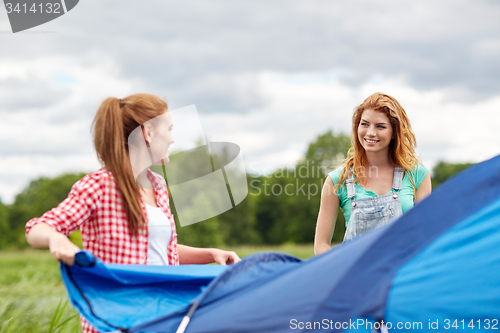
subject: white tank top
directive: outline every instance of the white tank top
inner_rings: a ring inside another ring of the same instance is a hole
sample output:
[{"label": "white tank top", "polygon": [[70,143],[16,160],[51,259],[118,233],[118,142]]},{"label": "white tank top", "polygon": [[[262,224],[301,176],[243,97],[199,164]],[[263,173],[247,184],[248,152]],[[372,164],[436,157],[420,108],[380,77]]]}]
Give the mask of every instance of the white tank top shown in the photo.
[{"label": "white tank top", "polygon": [[167,248],[169,243],[170,243],[172,231],[171,224],[165,213],[159,207],[155,207],[145,203],[148,221],[148,242],[147,265],[168,265],[168,261]]}]

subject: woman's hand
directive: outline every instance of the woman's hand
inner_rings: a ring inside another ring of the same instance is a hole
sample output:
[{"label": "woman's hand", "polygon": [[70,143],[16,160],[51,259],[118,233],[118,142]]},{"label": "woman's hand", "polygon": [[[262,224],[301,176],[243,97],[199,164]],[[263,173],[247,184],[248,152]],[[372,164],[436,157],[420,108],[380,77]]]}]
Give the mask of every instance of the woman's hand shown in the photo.
[{"label": "woman's hand", "polygon": [[237,254],[233,251],[226,251],[218,249],[212,249],[214,262],[220,265],[224,265],[233,264],[238,262],[241,261],[241,260]]},{"label": "woman's hand", "polygon": [[39,223],[31,228],[27,236],[27,240],[30,245],[34,247],[44,249],[49,248],[50,251],[54,258],[68,265],[74,265],[74,255],[81,250],[64,235],[54,230],[46,223]]},{"label": "woman's hand", "polygon": [[235,252],[231,251],[226,251],[214,248],[198,248],[179,244],[177,245],[178,251],[180,264],[207,264],[215,262],[220,265],[225,265],[239,262],[241,260]]},{"label": "woman's hand", "polygon": [[49,243],[49,250],[56,260],[61,261],[67,265],[72,266],[74,263],[75,254],[80,251],[80,248],[71,242],[68,237],[64,236],[64,234],[56,233],[50,236]]}]

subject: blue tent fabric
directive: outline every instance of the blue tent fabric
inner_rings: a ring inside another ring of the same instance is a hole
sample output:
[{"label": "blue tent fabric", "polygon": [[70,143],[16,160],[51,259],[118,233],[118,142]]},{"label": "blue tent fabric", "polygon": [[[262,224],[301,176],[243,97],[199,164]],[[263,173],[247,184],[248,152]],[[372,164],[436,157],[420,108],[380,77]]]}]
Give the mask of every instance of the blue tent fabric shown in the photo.
[{"label": "blue tent fabric", "polygon": [[[463,320],[468,324],[472,321],[477,325],[477,320],[492,319],[500,320],[500,200],[489,205],[457,225],[447,233],[438,239],[401,269],[394,278],[387,306],[387,319],[395,322],[404,321],[416,321],[417,317],[431,319],[434,323],[437,319],[444,326],[446,318],[452,322],[456,319]],[[496,327],[500,328],[500,322]]]},{"label": "blue tent fabric", "polygon": [[[499,327],[500,313],[500,156],[467,169],[437,188],[432,194],[392,224],[373,230],[322,255],[303,262],[283,255],[268,253],[254,255],[231,267],[207,277],[197,288],[206,287],[204,291],[193,292],[181,302],[162,313],[158,312],[139,322],[116,322],[130,332],[174,332],[193,302],[198,302],[199,306],[185,332],[240,332],[341,331],[370,332],[379,322],[384,321],[390,330],[442,331],[446,330],[471,331]],[[76,265],[66,269],[75,277],[79,269]],[[67,287],[69,294],[78,309],[80,302],[74,300],[71,287]],[[158,285],[159,293],[168,286],[169,282]],[[80,287],[89,281],[74,279]],[[145,266],[137,267],[137,272],[148,271]],[[196,266],[194,270],[204,271],[206,266]],[[182,267],[169,267],[173,272]],[[107,273],[100,273],[104,278],[108,278]]]},{"label": "blue tent fabric", "polygon": [[[199,302],[199,308],[211,307],[215,304],[225,303],[228,300],[242,294],[252,292],[255,288],[277,278],[278,276],[285,275],[299,265],[303,261],[298,258],[285,254],[280,253],[262,252],[247,257],[236,265],[230,267],[222,274],[215,279],[193,302]],[[181,321],[183,315],[187,312],[187,308],[183,311],[169,314],[146,324],[133,327],[129,332],[175,332]],[[202,332],[208,328],[202,328]],[[198,316],[198,310],[195,315]],[[188,331],[191,331],[191,326]]]},{"label": "blue tent fabric", "polygon": [[207,265],[200,269],[191,264],[178,267],[166,266],[120,265],[115,264],[106,265],[87,252],[81,251],[75,257],[76,264],[71,267],[61,264],[61,274],[72,303],[83,316],[87,318],[92,325],[102,332],[110,332],[130,327],[155,318],[162,313],[173,312],[184,307],[193,299],[199,295],[202,289],[225,270],[224,266]]},{"label": "blue tent fabric", "polygon": [[[238,265],[229,266],[207,265],[157,266],[108,264],[103,264],[101,260],[86,251],[81,251],[75,255],[75,265],[68,266],[61,263],[61,275],[73,306],[98,330],[104,332],[127,331],[131,332],[146,331],[163,331],[156,328],[166,318],[173,318],[173,325],[169,325],[168,331],[175,331],[190,304],[197,302],[204,305],[231,294],[236,289],[244,289],[269,278],[300,263],[301,259],[283,253],[261,253],[249,256]],[[148,329],[142,330],[145,322]]]}]

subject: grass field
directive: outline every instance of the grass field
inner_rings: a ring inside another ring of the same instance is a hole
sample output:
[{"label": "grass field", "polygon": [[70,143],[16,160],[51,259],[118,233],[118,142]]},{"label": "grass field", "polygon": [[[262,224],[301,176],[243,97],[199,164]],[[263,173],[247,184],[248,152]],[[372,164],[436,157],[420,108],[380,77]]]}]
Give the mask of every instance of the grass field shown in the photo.
[{"label": "grass field", "polygon": [[[39,333],[44,332],[81,332],[79,320],[77,313],[67,302],[67,296],[59,274],[59,264],[51,256],[47,250],[40,250],[31,249],[23,251],[0,251],[0,333],[27,332]],[[313,245],[282,245],[284,246],[267,247],[246,246],[227,248],[236,251],[241,258],[250,254],[263,251],[273,251],[287,253],[305,259],[313,256]]]}]

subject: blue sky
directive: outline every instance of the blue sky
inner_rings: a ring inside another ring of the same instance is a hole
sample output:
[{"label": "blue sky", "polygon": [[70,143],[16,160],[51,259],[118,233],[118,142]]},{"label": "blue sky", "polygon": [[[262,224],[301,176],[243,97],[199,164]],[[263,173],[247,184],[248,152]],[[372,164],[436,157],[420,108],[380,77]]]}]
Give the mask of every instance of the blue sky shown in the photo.
[{"label": "blue sky", "polygon": [[349,134],[352,109],[374,91],[382,91],[397,98],[409,114],[417,139],[419,155],[429,167],[441,160],[456,162],[485,160],[498,154],[500,147],[497,137],[500,103],[500,4],[495,1],[306,1],[108,1],[85,0],[60,18],[22,33],[12,34],[5,9],[0,9],[0,195],[3,202],[11,202],[16,194],[32,180],[40,176],[54,176],[64,172],[96,170],[99,166],[91,145],[90,124],[100,102],[108,96],[122,97],[135,92],[150,92],[166,98],[171,110],[195,104],[206,136],[211,141],[230,141],[240,145],[248,169],[292,166],[302,156],[309,142],[329,129]]}]

